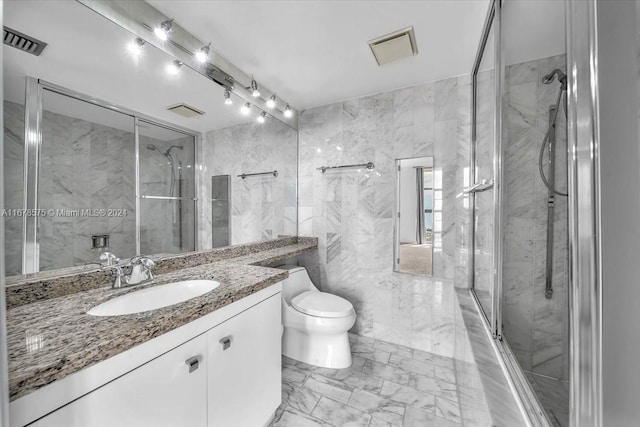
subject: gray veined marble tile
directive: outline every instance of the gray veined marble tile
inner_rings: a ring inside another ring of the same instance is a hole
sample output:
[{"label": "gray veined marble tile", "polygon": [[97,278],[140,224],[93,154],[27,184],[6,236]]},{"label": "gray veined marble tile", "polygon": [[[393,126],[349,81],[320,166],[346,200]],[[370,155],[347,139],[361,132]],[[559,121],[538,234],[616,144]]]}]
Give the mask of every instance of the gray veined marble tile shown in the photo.
[{"label": "gray veined marble tile", "polygon": [[458,401],[458,390],[456,385],[436,379],[416,374],[411,374],[408,386],[434,395],[435,396],[440,396],[452,401]]},{"label": "gray veined marble tile", "polygon": [[387,422],[393,425],[400,425],[402,422],[405,410],[404,406],[381,396],[364,390],[355,390],[348,403],[348,405],[369,414],[373,417],[379,420]]},{"label": "gray veined marble tile", "polygon": [[409,387],[386,380],[385,380],[380,394],[387,397],[393,401],[400,402],[406,405],[413,406],[424,410],[431,411],[434,409],[435,401],[435,396],[429,393],[417,391]]},{"label": "gray veined marble tile", "polygon": [[312,415],[335,426],[347,426],[351,427],[362,426],[368,426],[371,420],[371,415],[354,408],[333,400],[326,397],[322,397],[316,406],[312,413]]},{"label": "gray veined marble tile", "polygon": [[392,354],[389,360],[389,364],[400,368],[405,371],[427,376],[433,377],[435,368],[433,364],[426,362],[414,359],[401,357],[395,354]]},{"label": "gray veined marble tile", "polygon": [[372,375],[401,384],[408,384],[410,376],[410,373],[398,367],[372,361],[367,361],[363,369],[363,373],[367,375]]},{"label": "gray veined marble tile", "polygon": [[377,341],[374,345],[373,348],[384,351],[397,356],[407,358],[412,358],[413,352],[411,348],[381,341]]},{"label": "gray veined marble tile", "polygon": [[288,406],[309,415],[320,399],[321,395],[306,387],[295,385],[285,382],[282,387],[282,401],[287,403]]},{"label": "gray veined marble tile", "polygon": [[435,403],[435,412],[436,416],[455,422],[461,422],[461,418],[460,409],[458,402],[445,399],[439,396],[436,396]]},{"label": "gray veined marble tile", "polygon": [[282,413],[278,419],[275,419],[272,425],[274,427],[289,427],[293,426],[300,427],[334,427],[329,424],[311,416],[300,412],[292,408],[287,408]]},{"label": "gray veined marble tile", "polygon": [[305,387],[317,393],[343,403],[347,402],[351,396],[352,390],[348,388],[344,383],[317,374],[313,374],[304,382],[304,387]]}]

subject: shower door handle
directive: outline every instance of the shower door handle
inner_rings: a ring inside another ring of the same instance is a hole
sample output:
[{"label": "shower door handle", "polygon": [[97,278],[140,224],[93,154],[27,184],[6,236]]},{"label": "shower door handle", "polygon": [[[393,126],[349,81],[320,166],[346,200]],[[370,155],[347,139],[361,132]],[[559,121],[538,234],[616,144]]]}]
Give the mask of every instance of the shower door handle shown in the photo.
[{"label": "shower door handle", "polygon": [[486,191],[489,189],[493,188],[494,183],[493,179],[489,180],[483,180],[480,182],[470,187],[463,189],[463,194],[467,194]]}]

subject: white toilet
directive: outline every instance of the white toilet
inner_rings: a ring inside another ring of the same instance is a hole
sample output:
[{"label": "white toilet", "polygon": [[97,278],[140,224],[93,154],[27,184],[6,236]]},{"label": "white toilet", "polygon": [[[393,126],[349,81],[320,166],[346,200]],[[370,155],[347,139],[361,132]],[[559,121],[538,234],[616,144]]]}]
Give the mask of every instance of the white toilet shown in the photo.
[{"label": "white toilet", "polygon": [[289,271],[289,278],[283,281],[282,302],[282,316],[283,332],[282,351],[285,356],[309,364],[326,368],[341,369],[351,366],[352,360],[350,346],[347,332],[354,325],[356,318],[356,313],[351,303],[343,298],[332,294],[320,292],[311,281],[305,268],[296,266],[280,266]]}]

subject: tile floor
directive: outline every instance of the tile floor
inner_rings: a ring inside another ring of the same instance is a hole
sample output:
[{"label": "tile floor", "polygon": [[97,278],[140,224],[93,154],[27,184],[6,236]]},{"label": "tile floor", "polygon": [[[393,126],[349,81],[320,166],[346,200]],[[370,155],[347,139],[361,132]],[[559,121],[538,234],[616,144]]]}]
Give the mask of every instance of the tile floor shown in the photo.
[{"label": "tile floor", "polygon": [[548,377],[534,374],[526,372],[526,376],[552,423],[556,427],[569,427],[569,385],[567,381],[563,381]]},{"label": "tile floor", "polygon": [[469,363],[365,337],[350,335],[354,364],[348,369],[334,370],[315,367],[283,357],[283,374],[282,403],[276,414],[271,426],[305,427],[318,426],[379,426],[422,427],[487,426],[491,425],[483,390],[476,382],[468,380]]}]

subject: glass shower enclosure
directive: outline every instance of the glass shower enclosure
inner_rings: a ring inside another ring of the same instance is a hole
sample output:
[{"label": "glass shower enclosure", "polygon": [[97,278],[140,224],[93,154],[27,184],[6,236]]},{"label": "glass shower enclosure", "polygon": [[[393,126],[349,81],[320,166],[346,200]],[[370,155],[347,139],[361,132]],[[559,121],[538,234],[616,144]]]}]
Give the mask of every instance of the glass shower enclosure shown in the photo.
[{"label": "glass shower enclosure", "polygon": [[568,293],[569,271],[568,248],[566,74],[564,3],[551,1],[495,0],[491,4],[472,74],[472,100],[471,186],[465,189],[470,201],[470,287],[490,331],[499,343],[499,347],[523,404],[531,415],[534,425],[569,426],[569,314]]},{"label": "glass shower enclosure", "polygon": [[22,161],[11,165],[12,173],[24,176],[24,185],[4,189],[10,200],[15,200],[16,207],[39,214],[22,216],[21,221],[7,222],[13,240],[7,242],[8,275],[41,271],[82,265],[96,261],[101,252],[109,251],[124,259],[138,254],[175,253],[195,250],[196,188],[196,150],[197,134],[149,119],[138,114],[32,78],[27,78],[25,107],[16,106],[15,127],[19,127],[20,116],[24,117],[24,139],[16,138],[16,148],[23,151]]}]

